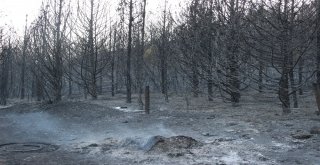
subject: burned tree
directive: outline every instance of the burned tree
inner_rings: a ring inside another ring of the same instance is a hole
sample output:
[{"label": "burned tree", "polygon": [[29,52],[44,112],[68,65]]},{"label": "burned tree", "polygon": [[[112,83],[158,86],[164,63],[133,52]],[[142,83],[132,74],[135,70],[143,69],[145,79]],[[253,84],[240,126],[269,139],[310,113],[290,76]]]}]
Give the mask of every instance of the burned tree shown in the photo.
[{"label": "burned tree", "polygon": [[24,99],[25,95],[25,82],[26,66],[26,56],[28,43],[27,28],[27,15],[26,18],[26,22],[24,34],[23,48],[21,49],[23,49],[22,56],[22,57],[21,76],[20,74],[21,78],[21,87],[20,98],[23,99]]},{"label": "burned tree", "polygon": [[[104,47],[105,36],[103,33],[103,28],[106,28],[106,24],[105,20],[98,20],[106,16],[102,16],[103,7],[99,7],[104,5],[99,2],[100,1],[90,0],[90,4],[86,4],[86,2],[83,2],[82,7],[78,6],[78,17],[80,25],[80,29],[75,29],[78,30],[85,32],[79,35],[77,31],[75,32],[82,43],[80,43],[83,51],[81,52],[82,56],[81,69],[81,78],[83,81],[84,86],[89,93],[93,99],[97,99],[98,94],[97,83],[99,76],[103,69],[105,65],[105,60],[100,58],[102,51]],[[88,6],[88,14],[86,8]]]},{"label": "burned tree", "polygon": [[[9,68],[9,59],[12,54],[12,50],[11,41],[9,40],[8,46],[4,46],[1,51],[0,58],[0,64],[1,70],[0,68],[1,73],[0,80],[0,105],[5,105],[7,104],[8,92],[8,86]],[[0,35],[2,35],[1,33]]]},{"label": "burned tree", "polygon": [[[290,96],[293,96],[294,106],[298,107],[297,97],[296,93],[298,90],[295,80],[294,72],[297,65],[306,53],[312,41],[312,30],[313,24],[311,24],[307,18],[312,18],[311,13],[302,13],[308,4],[304,0],[304,4],[294,0],[290,1],[286,0],[284,1],[278,1],[273,3],[269,3],[265,1],[258,5],[252,3],[253,8],[257,11],[260,11],[252,18],[248,20],[254,28],[256,33],[250,37],[256,40],[261,53],[263,52],[262,56],[258,57],[258,61],[263,61],[263,63],[277,72],[279,77],[278,84],[276,85],[279,98],[282,104],[283,113],[290,113],[290,109],[291,105]],[[305,15],[302,17],[297,17],[303,14]],[[303,33],[305,37],[299,35]],[[270,77],[270,79],[275,79],[275,77]],[[256,20],[260,20],[259,24]]]}]

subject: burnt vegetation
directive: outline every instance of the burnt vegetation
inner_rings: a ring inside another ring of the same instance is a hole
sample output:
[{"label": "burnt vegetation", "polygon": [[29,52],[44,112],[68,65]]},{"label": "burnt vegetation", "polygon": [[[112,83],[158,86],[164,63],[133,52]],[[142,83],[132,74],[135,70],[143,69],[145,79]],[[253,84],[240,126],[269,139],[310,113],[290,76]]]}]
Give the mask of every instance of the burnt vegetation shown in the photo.
[{"label": "burnt vegetation", "polygon": [[[154,93],[161,93],[166,102],[170,102],[170,96],[179,95],[194,97],[207,96],[207,101],[212,101],[217,98],[235,106],[242,102],[241,96],[243,92],[250,90],[262,93],[273,93],[277,94],[284,113],[290,113],[292,107],[299,108],[299,95],[304,95],[305,91],[311,91],[314,85],[316,92],[319,90],[320,76],[320,7],[319,1],[295,0],[279,0],[275,1],[263,0],[256,1],[236,0],[189,0],[174,13],[168,2],[164,1],[160,13],[149,15],[147,0],[119,0],[116,5],[108,1],[96,0],[72,2],[68,0],[44,1],[42,4],[37,17],[29,26],[27,20],[23,38],[18,36],[14,33],[14,28],[4,25],[0,25],[0,105],[7,105],[7,99],[18,98],[56,103],[62,100],[82,97],[96,99],[100,96],[126,94],[126,103],[136,102],[143,108],[143,90],[145,86],[150,86],[150,90]],[[137,100],[131,99],[137,95]]]}]

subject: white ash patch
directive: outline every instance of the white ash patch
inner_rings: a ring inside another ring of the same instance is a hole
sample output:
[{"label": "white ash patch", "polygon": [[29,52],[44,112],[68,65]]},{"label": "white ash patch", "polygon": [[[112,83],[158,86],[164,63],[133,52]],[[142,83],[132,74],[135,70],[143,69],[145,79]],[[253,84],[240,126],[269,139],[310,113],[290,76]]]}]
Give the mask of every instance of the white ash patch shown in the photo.
[{"label": "white ash patch", "polygon": [[3,106],[4,105],[0,105],[0,109],[2,109],[9,108],[13,106],[12,104],[10,104]]},{"label": "white ash patch", "polygon": [[127,107],[114,107],[112,108],[123,112],[131,113],[144,112],[144,110],[135,109]]}]

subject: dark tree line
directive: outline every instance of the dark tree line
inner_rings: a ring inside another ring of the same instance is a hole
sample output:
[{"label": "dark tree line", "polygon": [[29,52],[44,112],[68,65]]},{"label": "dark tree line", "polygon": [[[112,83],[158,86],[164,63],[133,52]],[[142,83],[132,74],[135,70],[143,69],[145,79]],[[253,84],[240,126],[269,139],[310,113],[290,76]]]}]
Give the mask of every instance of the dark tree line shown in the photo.
[{"label": "dark tree line", "polygon": [[[254,1],[238,0],[192,0],[186,1],[186,6],[180,8],[178,14],[173,14],[169,1],[164,1],[160,13],[153,15],[148,13],[148,0],[119,0],[116,5],[104,1],[96,0],[85,1],[79,0],[74,4],[67,0],[48,1],[43,2],[38,18],[30,26],[26,26],[23,38],[14,40],[14,34],[4,32],[5,27],[1,27],[1,44],[0,69],[1,73],[0,92],[0,104],[5,105],[7,98],[34,99],[41,101],[59,102],[64,98],[69,98],[89,95],[94,99],[107,94],[114,96],[120,93],[126,94],[126,101],[131,104],[133,96],[137,95],[139,106],[143,106],[142,95],[144,86],[149,85],[154,91],[162,94],[165,101],[169,101],[171,95],[181,93],[195,97],[206,94],[208,101],[212,101],[218,96],[236,106],[241,100],[241,93],[247,90],[254,90],[261,93],[266,92],[277,93],[284,113],[290,113],[290,108],[299,106],[299,95],[303,95],[305,90],[309,90],[312,82],[320,83],[320,6],[318,1],[296,0],[279,0],[275,1],[265,0]],[[111,10],[110,6],[116,6],[116,10]]]}]

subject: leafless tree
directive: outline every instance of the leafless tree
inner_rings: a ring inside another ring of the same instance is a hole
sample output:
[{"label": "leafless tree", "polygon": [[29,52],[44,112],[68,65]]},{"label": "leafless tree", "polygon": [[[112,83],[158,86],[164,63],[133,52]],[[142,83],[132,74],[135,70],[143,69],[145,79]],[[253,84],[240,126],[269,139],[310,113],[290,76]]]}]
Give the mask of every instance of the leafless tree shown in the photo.
[{"label": "leafless tree", "polygon": [[21,89],[20,98],[23,99],[25,98],[25,78],[26,70],[25,72],[26,68],[26,53],[28,45],[27,24],[27,15],[26,18],[26,22],[24,34],[23,48],[22,48],[23,50],[22,55],[22,59],[21,76]]},{"label": "leafless tree", "polygon": [[102,72],[107,64],[106,60],[108,59],[106,54],[107,50],[105,43],[107,40],[107,35],[106,31],[107,27],[107,16],[105,10],[106,4],[96,0],[90,0],[89,4],[87,4],[87,1],[78,2],[77,24],[78,28],[73,30],[78,40],[78,46],[81,48],[79,53],[83,56],[77,59],[81,69],[77,71],[79,74],[83,83],[81,83],[85,88],[86,91],[91,95],[93,99],[97,99],[98,95],[98,83],[99,78],[102,79]]}]

